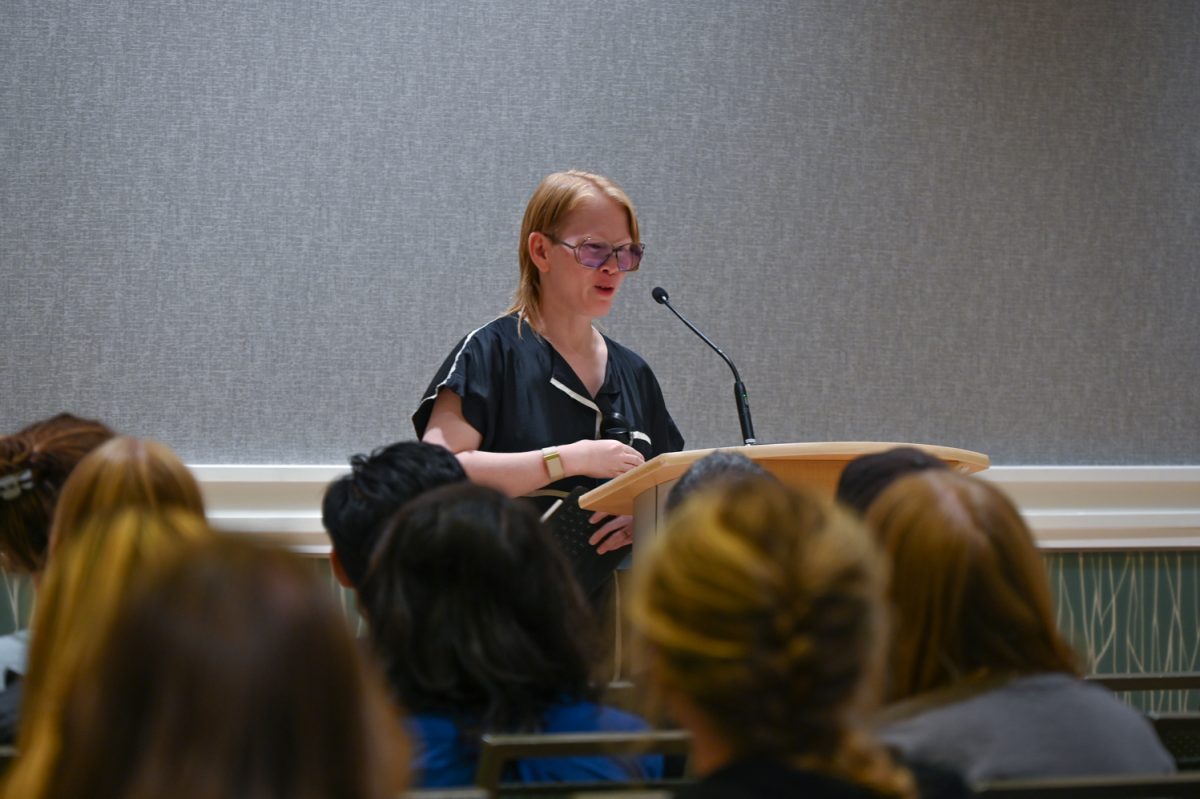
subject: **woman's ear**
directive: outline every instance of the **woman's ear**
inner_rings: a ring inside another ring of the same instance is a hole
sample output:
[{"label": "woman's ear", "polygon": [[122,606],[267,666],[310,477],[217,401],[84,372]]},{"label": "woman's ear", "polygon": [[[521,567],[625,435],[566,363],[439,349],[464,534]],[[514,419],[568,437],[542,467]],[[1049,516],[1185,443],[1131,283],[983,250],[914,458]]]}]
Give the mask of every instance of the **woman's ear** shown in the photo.
[{"label": "woman's ear", "polygon": [[535,266],[540,272],[545,273],[549,271],[549,249],[552,244],[551,240],[544,234],[538,231],[534,231],[529,234],[528,243],[528,247],[531,259]]}]

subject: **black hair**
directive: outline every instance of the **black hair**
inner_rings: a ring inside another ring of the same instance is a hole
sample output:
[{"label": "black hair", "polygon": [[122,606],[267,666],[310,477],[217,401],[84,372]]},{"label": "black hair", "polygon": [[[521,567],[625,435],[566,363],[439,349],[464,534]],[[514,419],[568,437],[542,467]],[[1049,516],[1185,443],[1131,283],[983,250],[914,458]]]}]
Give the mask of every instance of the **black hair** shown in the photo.
[{"label": "black hair", "polygon": [[865,516],[869,507],[884,490],[899,478],[911,473],[932,469],[947,468],[941,460],[914,447],[898,447],[882,452],[867,454],[850,461],[840,475],[836,490],[836,499],[861,516]]},{"label": "black hair", "polygon": [[754,478],[776,479],[768,471],[741,453],[717,450],[693,462],[685,472],[671,488],[666,499],[665,510],[668,515],[682,504],[685,499],[699,489],[710,489],[716,486],[743,479]]},{"label": "black hair", "polygon": [[591,697],[590,666],[596,640],[592,619],[566,559],[531,505],[482,486],[464,484],[438,488],[409,503],[385,531],[360,592],[372,641],[398,702],[411,713],[437,713],[454,716],[466,729],[519,731],[536,729],[544,712],[552,705]]},{"label": "black hair", "polygon": [[361,585],[373,552],[387,522],[408,502],[426,491],[444,485],[468,480],[457,458],[444,447],[417,441],[403,441],[375,449],[369,456],[358,454],[350,457],[351,473],[331,482],[326,490],[322,504],[322,523],[329,535],[335,552],[347,576],[356,587]]}]

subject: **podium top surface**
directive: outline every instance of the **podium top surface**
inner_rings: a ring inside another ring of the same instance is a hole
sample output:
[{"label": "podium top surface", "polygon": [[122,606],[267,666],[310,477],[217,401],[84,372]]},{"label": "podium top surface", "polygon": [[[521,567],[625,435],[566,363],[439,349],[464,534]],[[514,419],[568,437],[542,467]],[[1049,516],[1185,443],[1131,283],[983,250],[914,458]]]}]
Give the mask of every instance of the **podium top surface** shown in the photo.
[{"label": "podium top surface", "polygon": [[691,450],[663,454],[583,495],[578,503],[585,509],[602,511],[616,515],[632,515],[635,499],[644,492],[666,482],[675,480],[696,460],[718,450],[741,453],[777,475],[783,472],[796,477],[796,482],[810,482],[819,487],[831,488],[846,463],[860,456],[904,446],[915,447],[943,461],[950,467],[966,473],[974,473],[988,468],[990,461],[986,455],[973,451],[944,446],[895,442],[803,442]]}]

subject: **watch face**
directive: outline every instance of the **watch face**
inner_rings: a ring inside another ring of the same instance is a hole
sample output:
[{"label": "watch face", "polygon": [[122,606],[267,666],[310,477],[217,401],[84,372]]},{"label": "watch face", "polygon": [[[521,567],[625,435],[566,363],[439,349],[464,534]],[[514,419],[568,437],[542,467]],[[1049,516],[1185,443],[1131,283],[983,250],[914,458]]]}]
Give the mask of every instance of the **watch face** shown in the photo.
[{"label": "watch face", "polygon": [[547,447],[542,450],[544,463],[545,462],[548,474],[552,482],[562,479],[565,475],[563,469],[560,455],[556,447]]}]

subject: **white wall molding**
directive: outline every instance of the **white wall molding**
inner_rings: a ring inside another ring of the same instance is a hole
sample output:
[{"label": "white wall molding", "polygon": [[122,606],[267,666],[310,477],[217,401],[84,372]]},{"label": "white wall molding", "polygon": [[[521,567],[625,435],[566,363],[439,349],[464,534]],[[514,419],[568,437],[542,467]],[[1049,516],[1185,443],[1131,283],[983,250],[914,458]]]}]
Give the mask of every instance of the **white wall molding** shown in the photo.
[{"label": "white wall molding", "polygon": [[[1044,550],[1200,549],[1200,466],[997,466],[980,473],[1013,496]],[[210,518],[218,528],[257,535],[287,547],[315,555],[328,554],[329,544],[320,522],[320,502],[327,482],[349,470],[343,466],[311,465],[197,465],[192,467],[204,491]]]},{"label": "white wall molding", "polygon": [[1055,550],[1134,549],[1200,549],[1200,466],[1010,466],[989,468],[980,475],[995,482],[1015,500],[1043,548]]},{"label": "white wall molding", "polygon": [[321,523],[320,506],[325,488],[332,479],[350,471],[344,466],[308,465],[193,465],[192,469],[201,485],[209,517],[216,528],[255,535],[276,544],[312,555],[327,555],[331,547]]}]

